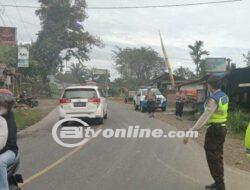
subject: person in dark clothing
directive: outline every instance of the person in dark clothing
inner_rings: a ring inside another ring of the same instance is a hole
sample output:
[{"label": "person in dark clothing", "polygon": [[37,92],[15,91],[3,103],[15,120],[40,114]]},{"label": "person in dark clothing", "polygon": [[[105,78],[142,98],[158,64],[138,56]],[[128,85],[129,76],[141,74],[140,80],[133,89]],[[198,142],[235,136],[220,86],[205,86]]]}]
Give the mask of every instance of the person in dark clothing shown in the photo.
[{"label": "person in dark clothing", "polygon": [[180,97],[180,93],[178,90],[175,95],[175,112],[176,118],[177,120],[179,116],[179,112],[178,114],[179,110]]},{"label": "person in dark clothing", "polygon": [[184,105],[185,101],[185,96],[184,92],[177,91],[176,93],[175,100],[176,98],[175,114],[177,119],[181,119],[183,114]]},{"label": "person in dark clothing", "polygon": [[146,96],[147,104],[147,110],[150,118],[154,117],[155,108],[156,98],[155,92],[150,88],[149,88]]},{"label": "person in dark clothing", "polygon": [[25,90],[20,94],[19,98],[23,99],[27,99],[28,95],[27,97],[27,92]]},{"label": "person in dark clothing", "polygon": [[8,90],[4,89],[0,89],[0,113],[1,117],[5,119],[8,127],[8,132],[7,141],[3,149],[0,150],[0,189],[3,190],[9,190],[8,184],[7,173],[7,167],[12,164],[13,164],[18,153],[18,147],[16,142],[17,140],[17,132],[15,120],[13,112],[11,111],[14,103],[14,98],[12,93]]}]

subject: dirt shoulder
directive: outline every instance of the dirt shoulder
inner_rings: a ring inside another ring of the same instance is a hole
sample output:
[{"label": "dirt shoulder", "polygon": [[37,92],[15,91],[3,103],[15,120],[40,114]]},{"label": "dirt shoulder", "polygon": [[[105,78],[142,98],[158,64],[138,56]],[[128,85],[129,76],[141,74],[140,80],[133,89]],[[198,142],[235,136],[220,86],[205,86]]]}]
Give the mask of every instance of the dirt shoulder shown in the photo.
[{"label": "dirt shoulder", "polygon": [[[246,158],[244,146],[244,141],[240,135],[236,135],[228,134],[224,145],[224,160],[226,164],[236,167],[242,170],[249,171],[250,173],[250,163]],[[156,118],[169,124],[175,127],[179,130],[185,130],[193,126],[195,122],[195,121],[190,120],[190,116],[184,116],[182,120],[183,121],[176,119],[175,115],[170,111],[166,111],[168,112],[157,112],[156,114]],[[196,141],[203,146],[204,145],[205,131],[206,130],[203,130],[199,132],[199,137],[194,141]]]},{"label": "dirt shoulder", "polygon": [[[243,170],[250,172],[250,161],[247,160],[245,155],[244,142],[243,137],[240,135],[233,135],[228,133],[225,143],[224,148],[224,160],[226,164],[240,169]],[[176,118],[174,114],[174,109],[172,108],[168,108],[166,112],[157,111],[155,114],[155,118],[167,123],[175,127],[179,130],[186,130],[193,126],[195,122],[192,117],[192,116],[184,114],[182,121],[177,119]],[[205,129],[199,132],[199,137],[194,141],[196,141],[203,146],[204,144],[205,133]],[[127,104],[126,105],[131,107],[131,109],[133,109],[133,105]],[[125,105],[121,100],[117,101],[117,102]]]}]

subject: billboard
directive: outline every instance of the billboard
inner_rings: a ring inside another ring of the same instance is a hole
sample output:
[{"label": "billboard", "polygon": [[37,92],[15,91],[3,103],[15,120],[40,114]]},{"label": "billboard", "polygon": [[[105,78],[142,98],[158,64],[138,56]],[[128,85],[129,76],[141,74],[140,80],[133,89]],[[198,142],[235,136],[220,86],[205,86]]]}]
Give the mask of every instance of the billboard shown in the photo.
[{"label": "billboard", "polygon": [[0,27],[0,45],[16,45],[16,28],[14,27]]},{"label": "billboard", "polygon": [[107,69],[96,69],[95,67],[94,72],[94,74],[97,75],[107,75],[109,73]]},{"label": "billboard", "polygon": [[18,48],[18,67],[25,67],[25,68],[29,67],[29,51],[28,47],[20,46]]},{"label": "billboard", "polygon": [[226,72],[227,66],[227,62],[226,58],[206,58],[205,61],[205,68],[207,73],[223,72]]}]

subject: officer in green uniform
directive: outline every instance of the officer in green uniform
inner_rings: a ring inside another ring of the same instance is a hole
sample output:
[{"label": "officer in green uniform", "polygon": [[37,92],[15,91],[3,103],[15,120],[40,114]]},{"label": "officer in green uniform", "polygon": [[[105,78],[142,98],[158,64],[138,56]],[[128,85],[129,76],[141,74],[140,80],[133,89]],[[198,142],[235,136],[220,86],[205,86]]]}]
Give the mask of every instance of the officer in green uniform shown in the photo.
[{"label": "officer in green uniform", "polygon": [[[205,104],[205,110],[204,112],[196,123],[190,130],[200,130],[204,126],[208,127],[207,128],[205,139],[205,143],[204,147],[206,154],[206,156],[211,175],[215,182],[210,185],[205,186],[205,189],[214,190],[225,190],[224,178],[223,155],[223,147],[227,131],[226,124],[228,112],[229,97],[225,93],[220,90],[221,84],[221,77],[217,75],[211,75],[208,80],[208,89],[211,95],[207,100]],[[188,138],[185,138],[183,142],[185,145],[188,141]]]},{"label": "officer in green uniform", "polygon": [[250,161],[250,123],[249,123],[246,133],[245,140],[246,154],[247,157]]}]

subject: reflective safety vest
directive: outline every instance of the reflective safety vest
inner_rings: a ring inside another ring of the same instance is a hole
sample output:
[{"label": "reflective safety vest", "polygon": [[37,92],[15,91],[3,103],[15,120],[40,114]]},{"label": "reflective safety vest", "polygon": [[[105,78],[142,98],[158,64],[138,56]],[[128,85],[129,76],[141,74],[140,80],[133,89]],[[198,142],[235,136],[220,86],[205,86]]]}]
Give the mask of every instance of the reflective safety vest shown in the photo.
[{"label": "reflective safety vest", "polygon": [[217,109],[210,118],[208,122],[208,124],[211,123],[225,123],[227,120],[228,113],[229,99],[227,95],[223,92],[220,90],[216,92],[215,92],[210,98],[214,99],[217,103]]},{"label": "reflective safety vest", "polygon": [[245,140],[246,154],[248,159],[250,159],[250,122],[246,131]]}]

